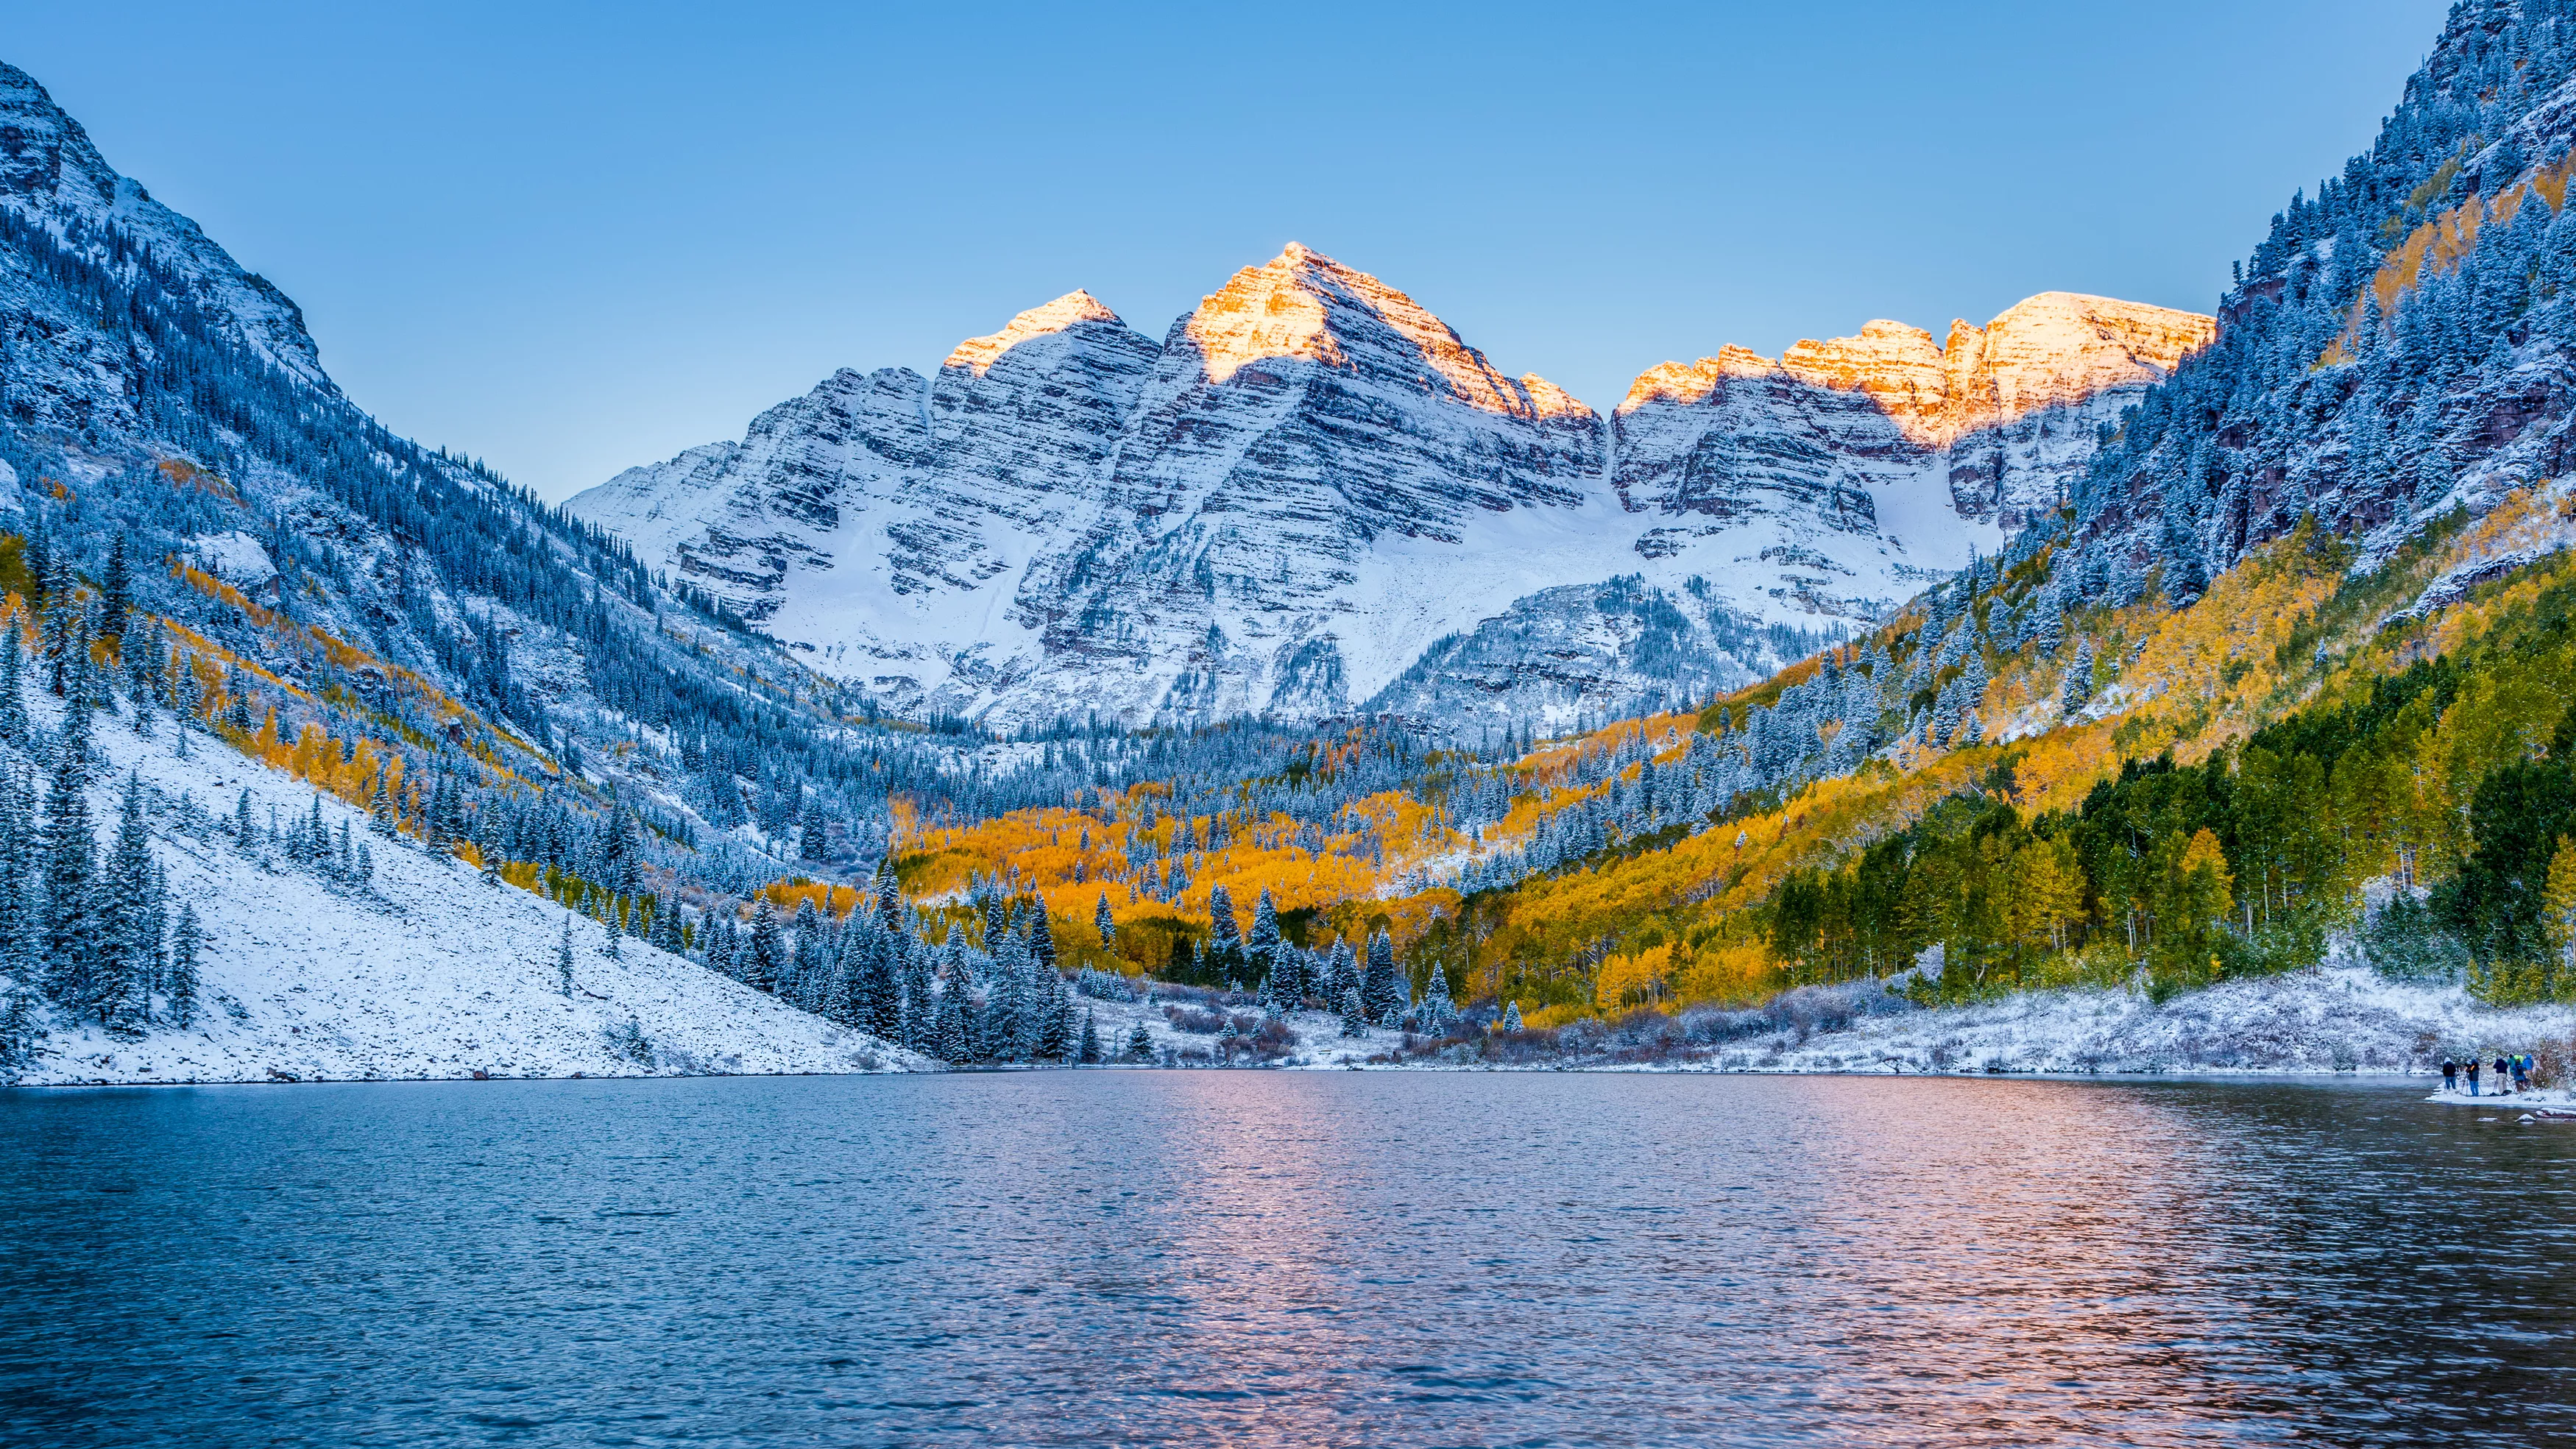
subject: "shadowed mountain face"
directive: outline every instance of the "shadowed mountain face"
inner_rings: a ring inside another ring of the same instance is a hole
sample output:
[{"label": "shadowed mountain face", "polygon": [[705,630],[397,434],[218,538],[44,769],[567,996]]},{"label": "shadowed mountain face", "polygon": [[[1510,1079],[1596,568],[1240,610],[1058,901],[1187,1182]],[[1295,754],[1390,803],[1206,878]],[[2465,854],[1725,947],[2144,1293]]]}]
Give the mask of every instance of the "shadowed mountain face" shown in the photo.
[{"label": "shadowed mountain face", "polygon": [[[1608,419],[1537,376],[1508,377],[1408,295],[1293,243],[1269,263],[1240,271],[1153,345],[1084,293],[1069,294],[955,350],[935,381],[902,370],[836,377],[755,421],[748,437],[619,475],[570,507],[729,598],[818,663],[908,709],[1027,721],[1063,715],[1189,722],[1253,713],[1308,720],[1366,707],[1521,719],[1620,706],[1762,668],[1772,645],[1865,621],[2056,504],[2118,409],[2209,337],[2209,319],[2101,299],[2049,293],[1980,328],[1955,323],[1946,348],[1921,330],[1875,321],[1856,337],[1800,344],[1778,361],[1737,349],[1648,371]],[[1597,626],[1609,616],[1698,620],[1677,634],[1649,629],[1659,665],[1644,668]],[[1423,653],[1451,636],[1475,637],[1473,685]],[[1598,665],[1568,672],[1541,641],[1578,639]],[[1520,669],[1533,688],[1492,687]]]}]

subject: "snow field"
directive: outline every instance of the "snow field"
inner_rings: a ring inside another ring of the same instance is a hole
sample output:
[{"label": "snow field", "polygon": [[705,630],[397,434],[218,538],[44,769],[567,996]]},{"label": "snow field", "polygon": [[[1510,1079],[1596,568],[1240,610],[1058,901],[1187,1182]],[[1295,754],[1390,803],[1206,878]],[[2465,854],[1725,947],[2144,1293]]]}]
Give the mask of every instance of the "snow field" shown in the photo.
[{"label": "snow field", "polygon": [[[566,912],[538,896],[486,881],[463,861],[367,835],[363,814],[324,796],[322,814],[335,834],[344,821],[374,848],[373,887],[360,892],[293,867],[246,858],[226,835],[184,833],[174,809],[154,820],[154,853],[168,874],[172,904],[193,903],[207,929],[198,1020],[186,1030],[160,1026],[139,1042],[118,1041],[92,1026],[56,1030],[27,1084],[285,1081],[745,1073],[825,1073],[936,1069],[939,1064],[794,1009],[691,962],[625,938],[620,961],[604,957],[605,929],[584,917],[574,919],[575,994],[557,993],[556,956]],[[247,787],[256,819],[303,820],[317,792],[201,736],[190,738],[191,760],[174,758],[175,726],[164,716],[150,741],[136,737],[126,716],[98,715],[94,735],[110,763],[91,786],[94,818],[110,822],[124,777],[136,772],[172,806],[184,791],[211,815],[227,814]],[[619,1040],[631,1020],[650,1053]],[[41,697],[34,712],[49,727],[53,712]]]}]

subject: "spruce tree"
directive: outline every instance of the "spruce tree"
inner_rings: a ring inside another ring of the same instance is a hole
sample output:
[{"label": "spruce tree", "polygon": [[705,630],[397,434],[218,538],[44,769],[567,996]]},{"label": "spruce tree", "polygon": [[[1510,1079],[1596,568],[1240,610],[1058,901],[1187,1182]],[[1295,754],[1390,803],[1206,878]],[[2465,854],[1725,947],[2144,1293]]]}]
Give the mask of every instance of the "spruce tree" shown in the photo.
[{"label": "spruce tree", "polygon": [[1210,896],[1210,915],[1211,923],[1210,952],[1229,963],[1240,959],[1241,940],[1235,911],[1227,888],[1221,884],[1212,888]]},{"label": "spruce tree", "polygon": [[376,777],[368,808],[370,830],[380,837],[391,838],[398,832],[397,818],[385,771],[380,769]]},{"label": "spruce tree", "polygon": [[13,1084],[37,1062],[45,1033],[39,1018],[37,995],[22,984],[13,982],[0,995],[0,1085]]},{"label": "spruce tree", "polygon": [[1033,918],[1030,929],[1030,946],[1033,957],[1043,969],[1053,973],[1057,968],[1057,951],[1050,920],[1043,896],[1038,896],[1035,902]]},{"label": "spruce tree", "polygon": [[1347,1038],[1361,1038],[1367,1035],[1367,1022],[1359,991],[1355,987],[1346,989],[1341,994],[1338,1006],[1340,1035]]},{"label": "spruce tree", "polygon": [[782,928],[774,905],[767,895],[762,895],[755,906],[749,938],[744,947],[746,956],[740,976],[745,982],[756,989],[776,993],[784,983],[788,962]]},{"label": "spruce tree", "polygon": [[[1251,930],[1243,948],[1253,971],[1276,976],[1280,971],[1283,953],[1275,906],[1270,891],[1265,887],[1257,900]],[[1297,984],[1291,981],[1279,983],[1293,990]]]},{"label": "spruce tree", "polygon": [[865,961],[865,989],[863,995],[866,1012],[863,1028],[889,1041],[900,1041],[903,1030],[903,986],[898,944],[893,936],[879,931],[869,945]]},{"label": "spruce tree", "polygon": [[1363,1001],[1371,1020],[1383,1025],[1392,1025],[1405,1009],[1407,992],[1396,963],[1391,936],[1382,928],[1371,938],[1362,989]]},{"label": "spruce tree", "polygon": [[117,834],[97,887],[98,936],[95,960],[99,1012],[102,1022],[123,1036],[140,1036],[150,1020],[150,992],[157,972],[158,933],[152,920],[155,882],[147,829],[144,824],[139,779],[130,775],[121,794]]},{"label": "spruce tree", "polygon": [[172,1025],[183,1029],[193,1024],[196,1015],[203,931],[193,905],[183,903],[172,931],[168,968],[165,983],[168,1019]]},{"label": "spruce tree", "polygon": [[825,822],[816,800],[809,796],[805,802],[798,830],[799,839],[798,858],[805,863],[820,865],[828,860],[828,840]]},{"label": "spruce tree", "polygon": [[101,582],[100,603],[100,632],[102,636],[121,640],[126,632],[132,608],[132,588],[125,534],[120,531],[112,535],[110,553]]},{"label": "spruce tree", "polygon": [[1116,931],[1114,919],[1107,894],[1103,892],[1098,897],[1095,909],[1095,927],[1103,952],[1114,951]]},{"label": "spruce tree", "polygon": [[104,1003],[105,991],[96,971],[98,940],[93,833],[86,798],[89,740],[87,711],[76,702],[67,705],[55,744],[44,809],[44,867],[40,926],[47,988],[56,1002],[79,1014],[95,1013]]},{"label": "spruce tree", "polygon": [[30,743],[32,735],[30,722],[25,708],[23,652],[20,629],[13,622],[0,626],[0,741],[23,748]]},{"label": "spruce tree", "polygon": [[574,993],[573,915],[568,908],[563,920],[556,962],[558,993],[568,998]]},{"label": "spruce tree", "polygon": [[1134,1025],[1126,1042],[1126,1055],[1132,1059],[1141,1060],[1149,1059],[1153,1052],[1152,1038],[1145,1021],[1139,1020]]},{"label": "spruce tree", "polygon": [[966,993],[958,979],[952,976],[948,985],[941,995],[938,1004],[935,1045],[931,1053],[943,1061],[953,1063],[969,1060],[969,1043],[965,1009]]},{"label": "spruce tree", "polygon": [[623,915],[622,900],[612,895],[603,897],[602,916],[605,927],[605,941],[603,953],[610,961],[622,961]]},{"label": "spruce tree", "polygon": [[2063,684],[2061,699],[2063,711],[2070,718],[2076,716],[2091,699],[2095,655],[2092,639],[2088,637],[2079,641],[2076,652],[2067,669]]},{"label": "spruce tree", "polygon": [[1096,1013],[1087,1009],[1084,1013],[1076,1061],[1077,1065],[1095,1065],[1103,1061],[1103,1046],[1096,1022]]}]

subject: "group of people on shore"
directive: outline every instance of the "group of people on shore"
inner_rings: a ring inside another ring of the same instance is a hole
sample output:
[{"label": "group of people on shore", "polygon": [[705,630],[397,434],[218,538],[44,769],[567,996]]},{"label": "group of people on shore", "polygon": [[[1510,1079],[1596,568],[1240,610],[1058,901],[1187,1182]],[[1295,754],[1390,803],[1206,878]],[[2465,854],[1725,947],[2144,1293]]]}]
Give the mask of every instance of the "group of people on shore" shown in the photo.
[{"label": "group of people on shore", "polygon": [[[2499,1054],[2492,1062],[2494,1094],[2500,1096],[2529,1090],[2533,1059],[2527,1054]],[[2459,1091],[2461,1077],[2465,1074],[2468,1096],[2482,1096],[2482,1072],[2489,1064],[2474,1056],[2464,1064],[2446,1056],[2441,1065],[2444,1092]]]}]

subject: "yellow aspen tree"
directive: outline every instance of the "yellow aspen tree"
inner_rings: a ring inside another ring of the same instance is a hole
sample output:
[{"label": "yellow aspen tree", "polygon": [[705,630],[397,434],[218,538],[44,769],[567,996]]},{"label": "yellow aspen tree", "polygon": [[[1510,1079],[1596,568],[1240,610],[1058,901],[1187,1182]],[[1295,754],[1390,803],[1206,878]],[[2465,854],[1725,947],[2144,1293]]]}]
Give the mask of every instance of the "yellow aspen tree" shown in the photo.
[{"label": "yellow aspen tree", "polygon": [[2563,966],[2576,969],[2576,844],[2563,834],[2556,841],[2544,887],[2542,907],[2544,929],[2554,957]]}]

